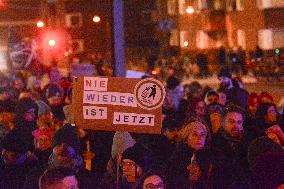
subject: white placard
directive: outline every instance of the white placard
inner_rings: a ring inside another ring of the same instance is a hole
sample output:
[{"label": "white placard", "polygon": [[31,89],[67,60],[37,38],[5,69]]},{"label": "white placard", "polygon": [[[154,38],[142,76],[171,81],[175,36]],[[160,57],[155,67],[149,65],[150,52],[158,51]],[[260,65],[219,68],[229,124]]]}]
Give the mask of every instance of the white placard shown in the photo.
[{"label": "white placard", "polygon": [[137,103],[134,95],[130,93],[109,92],[104,92],[88,91],[84,91],[83,102],[83,103],[96,104],[104,104],[124,106],[137,107]]},{"label": "white placard", "polygon": [[107,119],[107,107],[103,107],[91,106],[83,106],[83,115],[84,119]]},{"label": "white placard", "polygon": [[108,82],[108,78],[94,77],[84,77],[84,90],[95,91],[107,91]]},{"label": "white placard", "polygon": [[128,113],[118,112],[114,112],[113,123],[114,124],[134,125],[141,126],[154,126],[155,119],[155,115],[149,114],[144,114]]}]

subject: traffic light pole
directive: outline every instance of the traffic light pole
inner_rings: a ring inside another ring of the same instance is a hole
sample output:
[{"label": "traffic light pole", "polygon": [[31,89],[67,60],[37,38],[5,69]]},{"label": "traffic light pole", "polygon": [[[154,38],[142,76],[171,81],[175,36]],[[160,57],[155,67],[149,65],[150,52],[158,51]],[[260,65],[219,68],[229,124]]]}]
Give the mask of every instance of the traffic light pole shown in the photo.
[{"label": "traffic light pole", "polygon": [[124,19],[123,4],[123,0],[113,0],[112,7],[113,12],[112,13],[112,31],[113,35],[112,33],[113,55],[113,61],[114,75],[117,77],[125,77],[126,73],[125,68],[125,50],[124,31]]}]

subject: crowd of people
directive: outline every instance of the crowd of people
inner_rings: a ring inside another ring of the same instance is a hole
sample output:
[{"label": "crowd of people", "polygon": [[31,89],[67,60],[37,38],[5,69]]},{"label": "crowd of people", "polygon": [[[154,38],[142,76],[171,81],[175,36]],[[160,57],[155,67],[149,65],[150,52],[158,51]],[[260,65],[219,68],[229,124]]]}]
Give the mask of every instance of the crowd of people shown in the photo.
[{"label": "crowd of people", "polygon": [[[166,79],[166,95],[162,108],[162,123],[161,134],[154,135],[124,132],[108,132],[85,130],[78,128],[74,123],[70,112],[72,101],[72,79],[63,77],[51,82],[48,78],[39,78],[25,74],[18,74],[12,79],[2,76],[0,84],[0,142],[1,146],[0,171],[0,189],[107,189],[242,189],[280,189],[284,187],[284,117],[278,113],[271,94],[265,91],[260,94],[249,93],[244,89],[241,79],[232,77],[231,73],[224,68],[218,75],[220,82],[218,90],[208,87],[203,87],[196,81],[183,86],[173,71]],[[148,75],[144,77],[154,77]]]}]

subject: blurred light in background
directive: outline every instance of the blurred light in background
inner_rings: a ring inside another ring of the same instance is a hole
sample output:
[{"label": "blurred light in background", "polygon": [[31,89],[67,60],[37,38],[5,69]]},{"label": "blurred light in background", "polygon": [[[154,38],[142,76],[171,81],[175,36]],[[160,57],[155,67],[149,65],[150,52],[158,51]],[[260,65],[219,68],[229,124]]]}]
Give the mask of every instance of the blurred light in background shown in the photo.
[{"label": "blurred light in background", "polygon": [[38,21],[37,23],[37,27],[40,28],[44,27],[44,22],[42,21]]},{"label": "blurred light in background", "polygon": [[186,13],[191,14],[193,14],[195,11],[193,7],[192,6],[188,6],[186,10]]},{"label": "blurred light in background", "polygon": [[94,16],[93,18],[93,22],[97,23],[101,21],[101,18],[98,16]]}]

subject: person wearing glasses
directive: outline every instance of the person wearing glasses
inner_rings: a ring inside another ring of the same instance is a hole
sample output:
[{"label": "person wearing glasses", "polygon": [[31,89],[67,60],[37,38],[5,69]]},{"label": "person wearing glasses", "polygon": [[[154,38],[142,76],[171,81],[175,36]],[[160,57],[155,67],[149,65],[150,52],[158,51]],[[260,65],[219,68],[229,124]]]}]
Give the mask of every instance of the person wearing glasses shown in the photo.
[{"label": "person wearing glasses", "polygon": [[146,169],[146,161],[145,154],[142,149],[143,148],[139,148],[139,146],[134,146],[125,150],[122,155],[121,160],[120,168],[121,178],[119,183],[119,188],[129,189],[133,187],[136,183],[138,179],[142,176]]},{"label": "person wearing glasses", "polygon": [[133,188],[136,189],[166,189],[166,179],[163,173],[159,171],[154,170],[150,170],[144,174],[143,175],[137,182],[137,185]]}]

